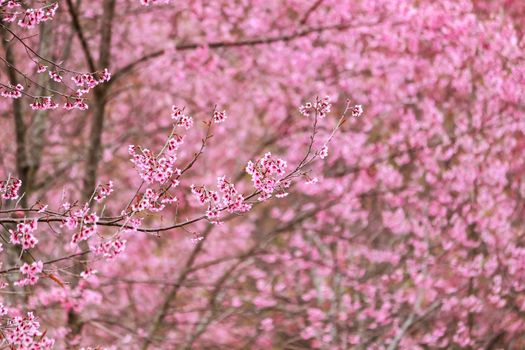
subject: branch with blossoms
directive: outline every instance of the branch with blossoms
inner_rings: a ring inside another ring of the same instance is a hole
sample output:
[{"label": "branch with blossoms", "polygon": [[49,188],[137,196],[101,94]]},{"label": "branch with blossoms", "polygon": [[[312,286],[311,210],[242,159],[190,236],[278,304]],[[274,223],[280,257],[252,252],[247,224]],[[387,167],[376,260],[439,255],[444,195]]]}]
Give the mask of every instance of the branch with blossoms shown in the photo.
[{"label": "branch with blossoms", "polygon": [[[86,203],[60,203],[60,210],[51,210],[48,205],[37,203],[27,208],[20,208],[15,204],[14,208],[0,209],[0,222],[9,232],[7,243],[27,253],[33,261],[27,261],[20,266],[8,268],[0,272],[4,275],[19,274],[19,278],[14,282],[14,286],[37,286],[40,278],[45,277],[64,287],[64,282],[52,273],[52,264],[94,253],[99,259],[114,259],[125,251],[126,242],[122,234],[136,232],[157,233],[191,225],[201,221],[218,224],[229,215],[237,215],[249,212],[255,204],[275,198],[285,197],[296,179],[306,175],[305,168],[316,159],[325,157],[331,137],[324,141],[322,148],[314,150],[314,143],[317,133],[317,123],[330,112],[329,98],[323,98],[301,107],[301,115],[311,118],[312,128],[309,144],[303,159],[292,171],[287,172],[287,162],[268,153],[255,161],[248,161],[245,170],[250,177],[254,190],[247,194],[240,193],[234,184],[223,175],[217,178],[217,190],[212,190],[202,185],[190,185],[190,191],[205,208],[204,214],[168,226],[147,228],[142,226],[145,216],[162,212],[170,205],[178,205],[178,198],[172,191],[180,185],[181,177],[197,163],[212,136],[213,127],[227,120],[226,112],[215,109],[209,120],[205,121],[206,132],[199,149],[185,166],[178,167],[178,151],[183,144],[186,132],[194,126],[193,118],[186,113],[184,108],[173,106],[172,111],[172,130],[160,151],[154,152],[145,147],[129,145],[129,153],[133,164],[142,181],[134,196],[125,206],[118,217],[103,216],[91,207],[93,202],[104,202],[115,189],[112,181],[98,185]],[[38,225],[42,223],[59,223],[61,228],[72,232],[70,242],[73,247],[84,240],[90,242],[90,249],[43,262],[29,253],[39,245]],[[22,182],[14,176],[0,182],[0,194],[4,201],[15,201],[24,195],[19,193]],[[105,226],[118,228],[110,236],[103,236],[98,229]],[[331,135],[343,124],[349,108],[349,102]],[[354,106],[353,116],[358,117],[362,112],[361,106]],[[52,340],[42,337],[43,347],[52,345]],[[31,316],[27,317],[19,322],[32,323]],[[33,334],[33,341],[39,333],[37,327]],[[16,340],[9,340],[9,344],[16,344]],[[15,224],[14,228],[6,228],[10,224]],[[12,318],[9,322],[17,322]]]},{"label": "branch with blossoms", "polygon": [[[6,57],[0,59],[12,73],[10,77],[15,81],[0,82],[0,96],[12,99],[16,99],[26,96],[34,101],[29,106],[35,110],[51,110],[60,107],[56,99],[59,97],[65,101],[61,106],[67,110],[75,109],[84,110],[88,109],[86,102],[86,95],[95,87],[110,80],[111,76],[107,68],[97,71],[92,68],[92,72],[84,73],[72,70],[48,58],[41,55],[27,43],[25,38],[17,33],[11,28],[9,22],[13,22],[21,13],[14,10],[22,6],[22,2],[16,1],[6,1],[0,2],[0,29],[6,41],[6,50],[12,50],[11,45],[15,42],[21,44],[27,56],[34,64],[35,74],[48,74],[50,80],[64,88],[62,89],[51,88],[48,84],[43,85],[31,77],[29,73],[24,72]],[[55,2],[38,9],[29,8],[25,10],[23,17],[18,22],[19,26],[27,30],[31,29],[40,23],[52,19],[58,7],[59,3]],[[74,82],[73,87],[65,83],[68,76]],[[39,92],[35,94],[28,91],[31,86],[35,87]],[[16,82],[16,76],[20,76],[20,82]],[[8,9],[14,11],[5,14]],[[40,95],[44,92],[50,95]]]},{"label": "branch with blossoms", "polygon": [[[59,223],[70,230],[79,229],[72,237],[72,244],[88,239],[96,233],[98,226],[119,227],[112,241],[117,242],[122,231],[128,230],[148,233],[166,231],[187,226],[206,219],[212,223],[220,223],[221,213],[225,212],[238,214],[248,212],[256,202],[264,202],[272,197],[281,198],[287,196],[287,189],[291,186],[294,179],[305,175],[304,169],[317,158],[325,158],[329,138],[320,150],[312,151],[312,145],[315,138],[315,127],[319,118],[323,118],[330,110],[328,99],[320,99],[313,103],[302,108],[302,115],[309,116],[304,110],[314,111],[312,137],[304,159],[290,172],[286,174],[287,162],[275,157],[269,152],[255,162],[249,161],[245,170],[251,177],[254,191],[248,194],[240,194],[232,183],[223,176],[218,176],[217,191],[207,189],[205,186],[190,185],[191,191],[202,205],[206,206],[205,214],[167,226],[149,228],[141,227],[142,219],[137,218],[138,214],[147,212],[156,213],[163,211],[168,204],[177,204],[177,197],[169,192],[180,185],[181,176],[193,166],[203,152],[207,142],[211,137],[212,126],[225,120],[226,112],[214,111],[212,118],[206,122],[207,132],[200,149],[188,164],[181,169],[176,166],[177,152],[184,141],[184,135],[180,130],[189,130],[193,125],[193,119],[185,113],[183,108],[173,107],[173,130],[159,153],[155,154],[147,148],[130,145],[129,150],[132,162],[137,170],[142,182],[134,197],[122,211],[119,217],[98,217],[90,208],[91,201],[102,202],[113,190],[113,183],[101,184],[96,188],[90,201],[82,205],[61,204],[62,211],[53,211],[41,204],[28,208],[0,210],[0,214],[19,213],[34,214],[21,217],[0,217],[0,224],[17,224],[19,238],[15,243],[32,249],[36,244],[30,234],[35,230],[37,223]],[[20,180],[13,178],[3,181],[0,190],[5,199],[18,199],[17,192],[21,185]],[[345,120],[349,104],[334,129],[334,133]],[[355,106],[353,116],[359,116],[362,112],[361,107]],[[147,183],[148,189],[140,190]]]},{"label": "branch with blossoms", "polygon": [[[306,166],[306,162],[300,162],[294,170],[286,174],[287,162],[274,156],[269,152],[255,162],[249,161],[245,170],[251,177],[255,189],[252,193],[245,196],[239,194],[232,183],[226,180],[224,176],[218,177],[217,182],[218,191],[209,190],[204,186],[191,186],[192,192],[197,198],[199,202],[207,208],[206,214],[199,219],[206,219],[212,224],[219,224],[231,218],[250,211],[254,205],[267,201],[272,197],[281,198],[288,196],[286,191],[293,185],[293,179],[307,174],[303,171]],[[161,304],[153,319],[141,349],[147,349],[159,330],[166,316],[171,303],[176,298],[181,287],[193,269],[193,265],[197,257],[203,248],[204,242],[209,236],[213,225],[208,225],[200,237],[194,233],[194,239],[197,243],[186,263],[183,270]],[[310,114],[302,112],[313,112],[312,124],[316,125],[319,118],[324,118],[331,108],[328,97],[303,106],[299,109],[305,117],[310,118]],[[313,126],[308,149],[305,158],[310,164],[320,153],[320,149],[313,153],[312,149],[317,127]],[[334,132],[342,125],[349,107],[348,101],[345,109],[335,128]],[[361,106],[354,106],[354,111],[361,111]],[[359,117],[361,113],[353,115]],[[257,200],[250,200],[258,196]],[[229,213],[224,215],[224,211]]]},{"label": "branch with blossoms", "polygon": [[29,7],[25,1],[17,0],[0,0],[0,21],[11,23],[15,23],[22,28],[31,29],[43,22],[51,20],[55,15],[58,8],[58,2],[55,1],[47,3],[45,1],[43,6],[36,8]]},{"label": "branch with blossoms", "polygon": [[[290,172],[286,174],[287,162],[274,156],[269,152],[254,162],[249,160],[245,170],[250,177],[255,190],[247,194],[239,194],[235,187],[224,175],[217,178],[217,191],[211,190],[203,186],[190,185],[191,192],[206,209],[205,214],[163,227],[143,228],[137,220],[130,224],[131,219],[139,213],[146,211],[157,213],[165,209],[166,205],[177,203],[177,198],[168,191],[179,186],[181,176],[195,164],[210,138],[213,124],[222,123],[226,118],[225,112],[214,111],[211,121],[206,122],[207,130],[200,149],[188,164],[181,169],[176,167],[177,153],[184,140],[184,135],[178,131],[182,129],[189,130],[193,125],[193,119],[184,113],[184,109],[173,106],[173,128],[166,142],[158,154],[154,154],[150,149],[133,145],[129,145],[129,153],[142,182],[135,196],[118,217],[97,217],[96,224],[102,226],[119,227],[123,230],[130,230],[149,233],[165,231],[190,225],[203,220],[207,220],[212,223],[220,223],[220,213],[225,212],[240,214],[249,211],[254,204],[268,200],[272,197],[282,198],[288,195],[287,189],[291,186],[294,179],[306,176],[305,168],[317,159],[324,159],[328,151],[328,145],[335,132],[343,125],[350,107],[349,102],[330,136],[320,149],[313,151],[317,123],[330,111],[329,100],[325,98],[301,107],[301,113],[308,118],[313,111],[312,122],[312,133],[307,151],[301,162]],[[70,223],[69,228],[73,229],[80,218],[89,217],[86,228],[91,227],[93,218],[86,213],[87,202],[80,212],[76,212],[69,204],[63,205],[64,211],[52,211],[39,207],[17,210],[21,212],[34,212],[42,215],[37,217],[11,218],[0,218],[0,223],[20,223],[30,220],[46,223]],[[100,202],[113,191],[113,182],[97,186],[93,198]],[[353,106],[351,115],[356,118],[362,114],[362,106]],[[150,188],[140,191],[144,184],[159,185],[157,189]],[[0,210],[0,214],[8,212]],[[93,234],[87,234],[87,238]]]}]

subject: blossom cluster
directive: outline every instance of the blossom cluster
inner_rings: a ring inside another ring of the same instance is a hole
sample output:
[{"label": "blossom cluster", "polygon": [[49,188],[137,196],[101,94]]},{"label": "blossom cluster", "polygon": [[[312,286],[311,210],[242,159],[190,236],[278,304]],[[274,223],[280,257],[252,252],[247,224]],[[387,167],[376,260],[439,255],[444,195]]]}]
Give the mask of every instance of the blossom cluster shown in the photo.
[{"label": "blossom cluster", "polygon": [[313,111],[319,118],[324,118],[331,110],[330,96],[327,96],[321,99],[317,98],[315,102],[308,102],[305,104],[300,106],[299,109],[300,113],[304,116],[309,117]]},{"label": "blossom cluster", "polygon": [[21,97],[22,96],[22,92],[25,88],[20,84],[15,85],[17,86],[13,86],[10,82],[9,85],[0,87],[0,95],[3,97],[11,98],[16,99]]},{"label": "blossom cluster", "polygon": [[73,101],[75,102],[67,101],[68,102],[64,103],[63,108],[67,110],[77,109],[83,111],[88,109],[89,107],[84,101],[83,99],[79,98],[74,98]]},{"label": "blossom cluster", "polygon": [[118,235],[110,240],[101,243],[91,248],[95,253],[103,256],[108,259],[113,259],[121,254],[125,249],[127,241],[123,239]]},{"label": "blossom cluster", "polygon": [[231,213],[241,213],[249,211],[251,209],[252,205],[246,202],[244,196],[236,190],[235,185],[226,180],[225,176],[217,177],[217,184],[218,192],[216,191],[209,190],[204,186],[199,186],[191,185],[191,190],[201,204],[207,206],[206,216],[214,223],[218,223],[218,219],[221,211],[226,210]]},{"label": "blossom cluster", "polygon": [[15,9],[21,7],[21,5],[18,1],[8,0],[0,0],[0,7],[6,6],[9,9],[15,10],[14,12],[8,12],[3,14],[2,20],[6,22],[14,22],[18,19],[17,23],[21,28],[31,29],[40,23],[50,20],[54,17],[58,8],[58,2],[53,3],[47,5],[40,8],[29,8],[24,11],[16,11]]},{"label": "blossom cluster", "polygon": [[[85,102],[85,100],[82,96],[88,93],[91,89],[100,84],[109,81],[111,77],[110,73],[106,68],[101,72],[85,74],[79,74],[71,78],[78,88],[74,94],[66,97],[67,100],[62,107],[67,110],[77,109],[82,110],[87,110],[89,106]],[[52,96],[36,96],[30,106],[34,110],[50,110],[58,108],[59,104],[53,100]],[[10,83],[9,84],[0,86],[0,96],[10,98],[16,99],[22,96],[24,88],[21,84],[14,85]],[[56,82],[62,82],[63,78],[57,70],[51,71],[50,69],[49,74],[50,78]],[[45,72],[48,68],[46,65],[38,64],[37,69],[37,73]]]},{"label": "blossom cluster", "polygon": [[38,64],[37,69],[37,73],[42,73],[46,71],[48,67],[48,66],[40,64]]},{"label": "blossom cluster", "polygon": [[52,100],[52,98],[48,96],[44,96],[46,97],[37,97],[34,102],[30,104],[30,107],[34,110],[45,110],[54,109],[58,108],[58,104]]},{"label": "blossom cluster", "polygon": [[217,186],[222,196],[222,203],[225,208],[231,213],[236,212],[240,213],[249,211],[251,209],[252,205],[246,202],[244,196],[238,192],[233,184],[226,180],[225,175],[217,178]]},{"label": "blossom cluster", "polygon": [[43,261],[36,261],[31,264],[25,263],[20,267],[20,271],[25,277],[20,280],[15,282],[15,285],[19,286],[23,286],[32,285],[36,284],[39,279],[39,275],[43,270]]},{"label": "blossom cluster", "polygon": [[10,234],[10,242],[13,244],[17,244],[22,245],[23,250],[27,250],[35,247],[38,242],[37,238],[32,234],[37,228],[37,220],[33,220],[26,223],[20,223],[16,225],[16,230],[9,230]]},{"label": "blossom cluster", "polygon": [[[180,176],[180,169],[175,168],[175,163],[177,159],[176,152],[182,143],[182,137],[176,136],[170,138],[167,143],[167,146],[162,156],[156,156],[148,148],[141,148],[131,145],[128,147],[128,151],[131,157],[131,160],[137,169],[140,177],[148,183],[152,183],[156,182],[160,184],[164,184],[175,175],[175,177]],[[173,185],[177,185],[177,181],[175,181]]]},{"label": "blossom cluster", "polygon": [[176,197],[173,197],[165,193],[158,193],[149,187],[144,193],[140,199],[137,203],[133,204],[131,208],[133,212],[140,212],[146,210],[153,212],[159,212],[163,210],[168,203],[173,203],[177,201]]},{"label": "blossom cluster", "polygon": [[0,193],[3,199],[17,199],[19,196],[18,192],[21,188],[22,182],[21,180],[17,178],[12,177],[7,180],[3,181],[0,182]]},{"label": "blossom cluster", "polygon": [[[48,96],[40,96],[35,98],[33,103],[30,104],[30,107],[34,110],[52,110],[57,108],[60,106],[56,102],[52,100],[52,97]],[[88,110],[88,105],[84,101],[84,99],[80,98],[73,98],[74,102],[68,101],[64,103],[63,108],[67,110],[77,109],[80,110]]]},{"label": "blossom cluster", "polygon": [[49,71],[49,75],[52,80],[59,83],[63,81],[63,79],[61,75],[60,75],[58,71]]},{"label": "blossom cluster", "polygon": [[352,116],[355,117],[359,117],[364,113],[362,105],[355,105],[352,109]]},{"label": "blossom cluster", "polygon": [[201,204],[206,204],[215,202],[219,202],[219,196],[218,192],[209,190],[204,187],[206,186],[196,186],[192,184],[191,189],[192,193],[196,196]]},{"label": "blossom cluster", "polygon": [[71,212],[69,216],[64,219],[62,225],[72,230],[80,226],[80,231],[73,234],[72,239],[72,244],[76,244],[80,241],[87,240],[97,232],[97,224],[99,217],[94,213],[89,213],[90,210],[87,204],[82,208],[77,209]]},{"label": "blossom cluster", "polygon": [[283,190],[291,185],[289,181],[282,181],[282,178],[285,174],[287,165],[286,161],[275,157],[268,151],[263,157],[255,162],[249,161],[246,167],[246,172],[251,176],[252,182],[256,190],[262,193],[257,200],[262,201],[269,199],[275,191],[279,192],[275,197],[283,197],[288,194]]},{"label": "blossom cluster", "polygon": [[80,241],[89,239],[92,236],[97,232],[97,223],[99,218],[96,214],[93,213],[83,216],[82,224],[79,232],[75,233],[72,238],[72,243],[77,243]]},{"label": "blossom cluster", "polygon": [[77,94],[79,97],[87,93],[92,89],[98,85],[105,82],[109,81],[111,77],[111,74],[106,67],[102,72],[93,73],[79,74],[71,78],[75,84],[79,89],[77,90]]},{"label": "blossom cluster", "polygon": [[110,181],[108,183],[103,185],[99,185],[96,192],[94,196],[94,200],[98,202],[102,201],[110,195],[113,191],[113,183],[114,182]]},{"label": "blossom cluster", "polygon": [[24,317],[17,316],[9,320],[7,326],[3,331],[7,342],[11,347],[21,350],[45,350],[52,349],[54,345],[54,340],[46,337],[44,333],[40,331],[40,324],[32,312],[28,312],[26,316]]},{"label": "blossom cluster", "polygon": [[227,118],[226,111],[215,111],[213,117],[213,121],[216,123],[220,123],[224,122]]},{"label": "blossom cluster", "polygon": [[[143,148],[133,145],[129,145],[128,152],[132,158],[131,161],[137,169],[140,177],[148,183],[154,183],[165,184],[171,181],[171,185],[178,186],[178,178],[182,171],[174,166],[177,159],[177,151],[183,143],[183,136],[173,132],[167,141],[164,147],[159,154],[155,155],[152,151],[147,148]],[[183,109],[172,105],[172,114],[171,116],[174,121],[174,128],[181,127],[188,129],[193,125],[193,119],[185,114]]]},{"label": "blossom cluster", "polygon": [[328,147],[327,145],[323,145],[323,146],[319,151],[319,156],[321,159],[325,159],[328,155]]},{"label": "blossom cluster", "polygon": [[172,118],[175,122],[174,123],[176,126],[185,128],[186,130],[190,129],[193,125],[193,118],[185,114],[184,113],[184,108],[181,108],[176,106],[172,106]]},{"label": "blossom cluster", "polygon": [[81,278],[85,279],[85,280],[89,279],[89,278],[97,273],[97,270],[95,270],[91,268],[87,268],[87,269],[81,272],[80,274]]}]

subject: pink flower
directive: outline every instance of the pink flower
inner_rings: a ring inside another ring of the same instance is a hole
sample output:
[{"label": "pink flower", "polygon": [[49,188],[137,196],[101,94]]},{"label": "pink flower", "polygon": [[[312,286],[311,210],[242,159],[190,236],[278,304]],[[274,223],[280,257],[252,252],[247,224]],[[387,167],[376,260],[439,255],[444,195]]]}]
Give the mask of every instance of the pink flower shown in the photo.
[{"label": "pink flower", "polygon": [[20,267],[20,272],[26,277],[14,283],[18,286],[23,286],[32,285],[36,284],[39,278],[39,274],[43,271],[43,261],[37,261],[31,264],[25,263]]},{"label": "pink flower", "polygon": [[13,199],[17,199],[19,196],[18,192],[21,188],[22,182],[21,180],[17,178],[12,177],[7,180],[3,181],[0,182],[0,193],[3,199],[11,200]]},{"label": "pink flower", "polygon": [[22,245],[23,250],[27,250],[35,247],[38,242],[37,238],[32,234],[37,228],[37,220],[33,220],[26,223],[20,223],[16,225],[16,230],[9,230],[10,234],[10,243],[15,244]]},{"label": "pink flower", "polygon": [[275,190],[283,193],[283,189],[289,187],[289,183],[284,181],[279,180],[285,175],[285,171],[287,164],[284,160],[273,157],[269,151],[260,159],[254,163],[249,161],[246,167],[246,171],[252,178],[252,182],[255,188],[263,194],[258,198],[261,202],[271,197]]},{"label": "pink flower", "polygon": [[30,107],[34,110],[45,110],[54,109],[58,108],[58,104],[54,102],[51,98],[52,97],[37,97],[34,102],[30,104]]},{"label": "pink flower", "polygon": [[22,92],[25,88],[20,84],[16,84],[18,85],[14,86],[10,83],[6,86],[4,86],[0,88],[0,94],[2,97],[6,97],[16,99],[21,97],[22,96]]},{"label": "pink flower", "polygon": [[56,82],[62,82],[63,78],[61,77],[57,71],[49,71],[49,73],[48,73],[52,80],[54,80]]},{"label": "pink flower", "polygon": [[328,147],[329,146],[325,145],[319,150],[319,156],[321,159],[325,159],[328,155]]},{"label": "pink flower", "polygon": [[227,118],[226,112],[224,111],[215,111],[213,117],[213,121],[216,123],[220,123],[224,122]]},{"label": "pink flower", "polygon": [[324,118],[331,110],[330,96],[325,97],[321,99],[318,98],[314,103],[309,102],[299,107],[299,111],[303,116],[308,117],[311,115],[312,111],[320,118]]},{"label": "pink flower", "polygon": [[38,64],[37,71],[37,73],[42,73],[46,71],[48,67],[48,66],[40,64]]},{"label": "pink flower", "polygon": [[100,202],[102,201],[110,195],[113,191],[113,182],[109,181],[107,184],[98,186],[94,199],[95,201]]},{"label": "pink flower", "polygon": [[363,110],[362,105],[355,105],[352,109],[352,116],[355,117],[359,117],[363,114]]}]

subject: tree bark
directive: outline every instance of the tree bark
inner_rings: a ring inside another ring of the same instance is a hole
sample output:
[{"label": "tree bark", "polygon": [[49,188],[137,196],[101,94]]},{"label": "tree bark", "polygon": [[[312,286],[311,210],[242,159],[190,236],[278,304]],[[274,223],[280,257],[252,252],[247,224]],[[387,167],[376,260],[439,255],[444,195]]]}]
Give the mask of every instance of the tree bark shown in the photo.
[{"label": "tree bark", "polygon": [[[23,117],[23,109],[21,99],[12,99],[13,114],[16,140],[16,167],[17,175],[22,182],[21,191],[20,193],[24,194],[19,202],[23,207],[27,207],[27,196],[26,194],[28,182],[27,183],[29,169],[26,146],[25,142],[27,129]],[[5,53],[5,57],[7,74],[11,84],[16,85],[18,82],[17,73],[15,67],[15,57],[13,51],[13,47],[10,41],[8,30],[2,30],[2,36]]]},{"label": "tree bark", "polygon": [[[47,129],[49,110],[37,110],[34,115],[28,131],[27,147],[28,165],[28,169],[26,191],[26,196],[34,191],[37,178],[37,174],[40,168],[42,155],[46,140],[46,131]],[[45,22],[40,25],[39,55],[42,57],[50,57],[52,41],[52,23]],[[46,94],[46,89],[50,83],[47,75],[41,74],[38,79],[38,83],[41,87],[36,90],[36,95],[41,96]]]},{"label": "tree bark", "polygon": [[[108,88],[104,83],[94,88],[94,92],[93,115],[91,121],[86,156],[85,171],[83,179],[82,194],[83,201],[89,201],[96,186],[97,176],[97,171],[102,145],[102,137],[104,125],[106,103],[106,99]],[[111,57],[112,25],[114,17],[115,7],[115,0],[105,0],[103,4],[103,14],[100,25],[101,27],[101,34],[99,46],[99,55],[98,64],[99,70],[109,67]],[[97,67],[87,41],[84,35],[74,6],[71,0],[67,1],[69,12],[72,18],[72,23],[73,27],[76,32],[81,44],[87,64],[92,72],[97,71]],[[83,325],[82,321],[77,313],[71,310],[68,314],[68,323],[73,337],[81,333]],[[74,263],[73,272],[76,275],[80,274],[86,267],[85,259],[77,258]],[[89,247],[86,241],[81,241],[79,244],[81,251],[88,251]]]}]

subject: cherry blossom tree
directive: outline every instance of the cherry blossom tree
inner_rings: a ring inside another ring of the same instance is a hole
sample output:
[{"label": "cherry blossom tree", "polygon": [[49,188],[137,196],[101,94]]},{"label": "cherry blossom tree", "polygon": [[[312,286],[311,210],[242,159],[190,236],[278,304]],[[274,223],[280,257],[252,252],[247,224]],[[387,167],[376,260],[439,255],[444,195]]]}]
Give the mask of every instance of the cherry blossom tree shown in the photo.
[{"label": "cherry blossom tree", "polygon": [[0,94],[1,125],[0,210],[2,260],[0,270],[0,347],[8,349],[160,349],[254,348],[299,349],[516,349],[524,348],[525,269],[523,161],[519,155],[525,144],[522,110],[525,75],[523,27],[525,7],[517,1],[493,0],[416,1],[362,0],[209,1],[127,0],[60,1],[0,0],[1,59]]}]

